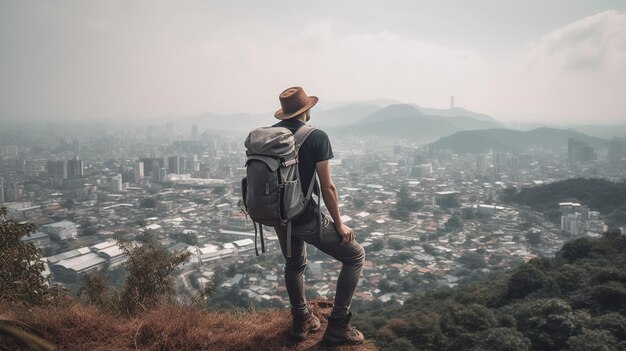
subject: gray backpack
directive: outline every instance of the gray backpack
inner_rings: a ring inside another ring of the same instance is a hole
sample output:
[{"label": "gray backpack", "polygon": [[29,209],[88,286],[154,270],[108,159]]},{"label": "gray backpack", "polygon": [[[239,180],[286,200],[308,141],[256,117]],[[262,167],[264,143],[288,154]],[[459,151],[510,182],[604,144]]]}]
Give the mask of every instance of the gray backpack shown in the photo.
[{"label": "gray backpack", "polygon": [[257,224],[258,222],[262,252],[266,252],[263,235],[263,225],[275,227],[283,225],[287,225],[287,256],[291,258],[291,222],[304,211],[312,195],[316,178],[314,173],[306,194],[303,193],[298,168],[298,151],[307,138],[316,128],[306,124],[293,133],[285,127],[261,127],[250,132],[245,142],[247,160],[245,165],[247,174],[242,180],[243,211],[252,219],[255,230],[255,252],[258,257],[257,238]]}]

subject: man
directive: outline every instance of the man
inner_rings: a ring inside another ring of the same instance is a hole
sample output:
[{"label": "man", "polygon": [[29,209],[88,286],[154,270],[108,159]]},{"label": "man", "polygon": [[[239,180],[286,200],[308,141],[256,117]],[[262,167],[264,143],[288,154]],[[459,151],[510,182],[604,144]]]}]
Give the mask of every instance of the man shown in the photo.
[{"label": "man", "polygon": [[[305,195],[315,170],[318,174],[322,197],[333,221],[323,218],[324,241],[319,234],[318,206],[311,200],[303,213],[293,220],[292,225],[291,258],[287,254],[287,229],[283,225],[275,228],[285,260],[285,282],[292,308],[293,320],[290,336],[291,341],[303,341],[310,332],[318,330],[321,322],[308,309],[305,296],[303,274],[307,264],[307,256],[305,242],[314,246],[343,264],[338,278],[334,304],[323,339],[326,343],[335,345],[344,344],[360,344],[364,339],[362,333],[350,325],[351,313],[349,309],[362,269],[364,258],[364,250],[355,240],[354,231],[343,223],[339,211],[337,190],[332,180],[329,162],[333,155],[329,137],[321,130],[315,129],[301,147],[298,154],[299,175]],[[275,118],[282,120],[274,127],[284,127],[294,133],[310,119],[310,110],[318,101],[317,97],[307,95],[301,87],[291,87],[282,92],[279,97],[282,108],[275,113]]]}]

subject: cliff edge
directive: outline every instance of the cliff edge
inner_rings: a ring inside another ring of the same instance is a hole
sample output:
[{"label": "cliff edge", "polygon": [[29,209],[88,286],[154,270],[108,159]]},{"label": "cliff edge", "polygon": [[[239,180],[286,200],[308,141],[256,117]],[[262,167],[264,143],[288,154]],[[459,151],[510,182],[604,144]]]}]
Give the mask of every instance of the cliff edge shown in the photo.
[{"label": "cliff edge", "polygon": [[[310,335],[304,342],[289,346],[286,340],[287,332],[291,322],[291,316],[288,309],[272,309],[253,311],[209,311],[174,305],[164,305],[139,314],[135,316],[121,316],[96,307],[87,306],[72,302],[65,306],[27,309],[4,305],[0,305],[0,314],[29,327],[28,331],[51,342],[60,350],[91,350],[95,351],[114,350],[294,350],[310,350],[369,351],[378,349],[372,342],[366,341],[364,345],[333,347],[322,345],[321,340],[332,305],[324,301],[312,301],[310,310],[319,317],[322,323],[321,330]],[[7,345],[8,339],[0,337],[0,345]]]}]

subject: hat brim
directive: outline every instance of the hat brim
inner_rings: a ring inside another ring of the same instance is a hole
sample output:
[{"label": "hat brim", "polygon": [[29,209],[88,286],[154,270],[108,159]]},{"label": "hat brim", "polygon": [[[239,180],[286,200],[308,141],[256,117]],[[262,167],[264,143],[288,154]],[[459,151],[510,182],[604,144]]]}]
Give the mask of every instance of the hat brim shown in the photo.
[{"label": "hat brim", "polygon": [[274,115],[276,119],[283,120],[288,119],[298,115],[308,110],[314,106],[318,102],[318,98],[315,96],[308,96],[309,100],[308,104],[306,105],[302,108],[292,113],[286,113],[281,109],[277,110]]}]

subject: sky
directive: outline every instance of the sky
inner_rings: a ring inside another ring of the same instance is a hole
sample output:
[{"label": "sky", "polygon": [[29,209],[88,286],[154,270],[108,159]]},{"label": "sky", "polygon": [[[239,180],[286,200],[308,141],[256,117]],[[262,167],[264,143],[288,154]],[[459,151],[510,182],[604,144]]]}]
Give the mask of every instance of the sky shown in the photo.
[{"label": "sky", "polygon": [[385,98],[433,108],[447,108],[452,94],[457,106],[484,113],[504,122],[527,121],[555,124],[599,123],[626,124],[626,1],[531,0],[423,1],[405,0],[381,1],[361,0],[325,1],[172,1],[158,0],[132,1],[0,0],[0,120],[48,119],[78,120],[127,119],[146,120],[166,116],[193,116],[207,112],[228,113],[271,113],[279,108],[278,95],[284,89],[297,84],[320,99],[320,109],[340,102],[363,101]]}]

